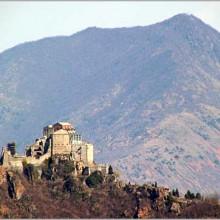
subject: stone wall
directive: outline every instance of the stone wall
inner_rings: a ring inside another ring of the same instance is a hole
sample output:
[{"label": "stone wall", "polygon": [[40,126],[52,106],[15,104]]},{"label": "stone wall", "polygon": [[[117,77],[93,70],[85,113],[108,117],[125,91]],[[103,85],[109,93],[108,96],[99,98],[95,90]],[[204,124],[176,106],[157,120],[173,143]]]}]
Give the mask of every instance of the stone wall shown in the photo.
[{"label": "stone wall", "polygon": [[38,159],[37,159],[33,157],[17,156],[11,156],[9,151],[4,151],[3,156],[3,162],[2,167],[5,168],[17,170],[23,170],[23,162],[26,161],[28,163],[32,164],[36,166],[40,166],[43,162],[51,156],[50,152],[47,153],[42,156]]},{"label": "stone wall", "polygon": [[93,164],[94,160],[93,155],[93,145],[88,143],[83,143],[81,147],[82,154],[81,157],[83,158],[80,158],[84,161],[85,165],[89,166],[89,165]]},{"label": "stone wall", "polygon": [[25,158],[26,162],[32,164],[36,166],[40,166],[43,162],[51,156],[50,152],[47,153],[43,155],[38,159],[37,159],[33,157],[27,157]]},{"label": "stone wall", "polygon": [[52,136],[52,148],[53,154],[70,154],[71,150],[70,136],[68,132],[64,130],[58,130],[58,131],[53,133]]}]

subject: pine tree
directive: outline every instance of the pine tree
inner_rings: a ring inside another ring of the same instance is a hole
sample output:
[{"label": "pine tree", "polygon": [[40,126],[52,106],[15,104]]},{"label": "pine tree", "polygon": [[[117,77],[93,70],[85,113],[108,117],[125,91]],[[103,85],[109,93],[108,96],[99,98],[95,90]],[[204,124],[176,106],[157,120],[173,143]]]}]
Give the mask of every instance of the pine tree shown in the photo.
[{"label": "pine tree", "polygon": [[188,199],[195,199],[196,197],[194,193],[190,192],[190,191],[189,189],[185,195],[185,198]]},{"label": "pine tree", "polygon": [[191,193],[191,197],[189,198],[194,199],[195,199],[195,194],[193,193]]},{"label": "pine tree", "polygon": [[110,175],[114,174],[112,166],[110,165],[108,169],[108,174]]},{"label": "pine tree", "polygon": [[200,199],[199,200],[201,199],[201,194],[200,193],[196,193],[196,199]]},{"label": "pine tree", "polygon": [[179,197],[179,192],[177,188],[176,187],[175,196],[178,197]]},{"label": "pine tree", "polygon": [[190,189],[189,191],[188,189],[186,195],[185,193],[185,198],[188,199],[190,199],[191,195]]}]

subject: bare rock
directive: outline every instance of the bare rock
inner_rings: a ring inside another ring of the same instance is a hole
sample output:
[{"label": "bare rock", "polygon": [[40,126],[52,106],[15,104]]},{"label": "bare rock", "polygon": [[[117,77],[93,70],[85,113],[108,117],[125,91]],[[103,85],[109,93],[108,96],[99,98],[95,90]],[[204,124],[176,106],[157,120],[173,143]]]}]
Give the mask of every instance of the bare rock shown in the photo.
[{"label": "bare rock", "polygon": [[16,199],[19,200],[22,196],[25,190],[24,186],[22,184],[20,179],[17,179],[15,183],[15,189]]},{"label": "bare rock", "polygon": [[25,190],[24,186],[22,184],[20,179],[18,178],[20,177],[13,174],[15,173],[7,171],[9,172],[6,172],[6,176],[8,188],[8,192],[9,196],[11,199],[15,199],[19,200],[22,196]]},{"label": "bare rock", "polygon": [[0,217],[8,217],[9,213],[10,212],[8,207],[6,205],[2,204],[0,206]]},{"label": "bare rock", "polygon": [[0,185],[2,185],[5,181],[6,183],[6,173],[4,172],[6,172],[4,168],[1,166],[0,167]]},{"label": "bare rock", "polygon": [[179,203],[173,202],[171,207],[170,210],[170,211],[175,213],[178,214],[180,213],[180,210],[181,208]]},{"label": "bare rock", "polygon": [[146,218],[150,218],[152,213],[152,211],[150,203],[144,202],[145,203],[140,203],[140,206],[137,211],[137,218],[142,218],[140,219]]}]

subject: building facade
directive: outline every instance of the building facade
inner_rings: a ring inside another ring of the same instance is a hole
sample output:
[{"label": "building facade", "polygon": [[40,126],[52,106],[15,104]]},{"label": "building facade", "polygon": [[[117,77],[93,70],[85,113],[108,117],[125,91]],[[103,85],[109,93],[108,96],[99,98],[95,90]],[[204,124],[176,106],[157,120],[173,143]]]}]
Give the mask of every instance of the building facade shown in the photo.
[{"label": "building facade", "polygon": [[11,151],[7,148],[3,148],[1,159],[1,164],[6,167],[21,167],[24,160],[29,161],[30,163],[39,165],[46,159],[50,157],[65,157],[70,159],[76,162],[80,162],[89,167],[94,167],[93,146],[92,144],[82,139],[81,135],[79,135],[74,127],[70,123],[66,122],[58,122],[53,125],[49,125],[43,128],[43,136],[35,140],[33,144],[26,146],[26,156],[20,156],[16,154],[12,155]]}]

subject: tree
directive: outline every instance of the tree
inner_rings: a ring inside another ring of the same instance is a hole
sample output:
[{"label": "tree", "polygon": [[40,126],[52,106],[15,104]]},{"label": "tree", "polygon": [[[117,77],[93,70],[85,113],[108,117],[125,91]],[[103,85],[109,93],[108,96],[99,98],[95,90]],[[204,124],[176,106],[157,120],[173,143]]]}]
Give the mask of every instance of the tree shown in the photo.
[{"label": "tree", "polygon": [[173,188],[172,193],[172,195],[178,197],[179,197],[179,192],[177,188],[176,189],[175,191]]},{"label": "tree", "polygon": [[190,192],[190,191],[189,189],[185,195],[185,198],[188,199],[195,199],[195,194]]},{"label": "tree", "polygon": [[202,198],[200,193],[196,193],[196,197],[195,195],[196,199],[202,200],[200,199]]},{"label": "tree", "polygon": [[185,193],[185,198],[188,199],[190,199],[191,194],[190,190],[187,190],[186,195]]},{"label": "tree", "polygon": [[44,162],[42,166],[42,174],[41,176],[42,178],[46,178],[48,180],[52,180],[53,178],[53,172],[54,162],[52,158],[51,157],[46,160]]},{"label": "tree", "polygon": [[166,198],[165,203],[165,204],[169,211],[170,211],[170,207],[171,208],[174,201],[174,199],[171,192],[170,191]]},{"label": "tree", "polygon": [[47,180],[52,180],[53,178],[53,173],[52,169],[51,169],[47,167],[43,167],[42,169],[42,173],[41,177],[46,179]]},{"label": "tree", "polygon": [[191,193],[191,199],[195,199],[195,194],[193,193]]},{"label": "tree", "polygon": [[26,177],[28,180],[28,181],[33,182],[33,179],[36,178],[37,178],[37,171],[35,169],[33,164],[29,164],[25,162],[27,161],[23,161],[23,172]]},{"label": "tree", "polygon": [[63,190],[66,192],[72,193],[74,189],[74,181],[72,177],[68,176],[65,180],[63,187]]},{"label": "tree", "polygon": [[63,171],[65,174],[69,174],[73,172],[75,168],[74,163],[72,161],[68,161],[68,160],[64,162]]},{"label": "tree", "polygon": [[104,178],[101,172],[99,171],[94,171],[90,176],[86,178],[86,183],[88,187],[93,188],[94,188],[103,183],[104,179]]},{"label": "tree", "polygon": [[154,188],[150,191],[150,198],[152,201],[156,201],[156,200],[159,196],[159,191]]},{"label": "tree", "polygon": [[177,188],[176,187],[175,196],[178,197],[179,197],[179,192]]},{"label": "tree", "polygon": [[54,162],[51,156],[50,158],[49,156],[48,160],[45,161],[46,166],[50,169],[52,169],[53,165],[54,167]]},{"label": "tree", "polygon": [[83,200],[88,198],[88,193],[85,191],[83,186],[81,182],[78,180],[69,175],[64,178],[63,191],[68,193],[70,194],[72,199],[75,201],[79,199],[81,199]]},{"label": "tree", "polygon": [[110,175],[114,174],[112,166],[110,165],[108,169],[108,174]]}]

